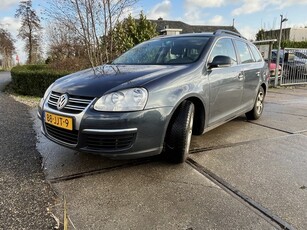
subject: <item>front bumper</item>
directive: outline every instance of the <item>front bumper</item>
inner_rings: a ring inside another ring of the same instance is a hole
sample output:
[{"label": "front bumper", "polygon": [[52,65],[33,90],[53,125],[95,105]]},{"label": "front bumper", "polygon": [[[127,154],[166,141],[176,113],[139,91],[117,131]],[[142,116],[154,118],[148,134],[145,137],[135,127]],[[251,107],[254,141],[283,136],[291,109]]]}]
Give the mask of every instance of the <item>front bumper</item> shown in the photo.
[{"label": "front bumper", "polygon": [[[163,148],[164,137],[166,132],[167,126],[172,109],[172,107],[165,107],[133,112],[101,112],[95,111],[90,105],[86,110],[79,114],[72,114],[62,113],[49,107],[47,103],[41,103],[38,112],[38,116],[42,121],[42,132],[47,138],[61,145],[80,151],[102,155],[111,158],[130,159],[151,156],[160,154]],[[55,114],[73,118],[74,126],[72,131],[55,127],[45,123],[45,112],[49,112]]]}]

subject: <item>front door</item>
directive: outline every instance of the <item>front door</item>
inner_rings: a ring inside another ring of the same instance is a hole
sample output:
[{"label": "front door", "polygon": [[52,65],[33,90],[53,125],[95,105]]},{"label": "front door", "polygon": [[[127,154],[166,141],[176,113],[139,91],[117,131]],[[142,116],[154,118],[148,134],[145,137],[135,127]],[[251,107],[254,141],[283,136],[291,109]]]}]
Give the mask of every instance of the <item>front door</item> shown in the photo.
[{"label": "front door", "polygon": [[233,43],[230,38],[222,38],[216,42],[211,52],[208,62],[209,64],[215,56],[221,55],[230,57],[232,60],[232,65],[229,67],[213,68],[215,69],[208,70],[209,85],[209,126],[228,120],[234,117],[240,109],[242,99],[243,91],[244,73],[238,65],[237,59]]}]

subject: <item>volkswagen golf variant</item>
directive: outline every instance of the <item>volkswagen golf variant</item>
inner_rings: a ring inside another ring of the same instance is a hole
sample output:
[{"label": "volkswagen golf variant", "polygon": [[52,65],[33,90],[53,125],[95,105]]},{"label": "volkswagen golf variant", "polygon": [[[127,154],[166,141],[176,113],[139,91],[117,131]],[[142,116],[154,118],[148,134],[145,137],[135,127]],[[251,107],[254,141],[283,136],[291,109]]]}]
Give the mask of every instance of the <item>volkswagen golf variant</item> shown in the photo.
[{"label": "volkswagen golf variant", "polygon": [[47,90],[39,105],[38,115],[42,122],[42,131],[47,138],[54,142],[67,147],[112,158],[128,159],[151,156],[163,153],[168,160],[175,163],[184,162],[188,155],[192,135],[200,135],[243,114],[249,119],[258,119],[263,112],[265,95],[267,91],[269,72],[268,68],[261,55],[255,46],[239,34],[228,31],[219,30],[213,33],[199,33],[158,37],[137,45],[120,56],[110,64],[104,65],[74,73],[56,80]]}]

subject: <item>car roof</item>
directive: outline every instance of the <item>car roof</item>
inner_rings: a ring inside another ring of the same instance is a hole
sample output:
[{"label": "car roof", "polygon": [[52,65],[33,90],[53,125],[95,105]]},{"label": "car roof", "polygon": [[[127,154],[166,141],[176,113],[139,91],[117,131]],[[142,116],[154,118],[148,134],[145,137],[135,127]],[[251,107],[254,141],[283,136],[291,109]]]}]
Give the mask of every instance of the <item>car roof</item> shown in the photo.
[{"label": "car roof", "polygon": [[160,35],[154,38],[154,39],[173,38],[189,37],[213,37],[213,33],[185,33],[187,34],[171,35]]},{"label": "car roof", "polygon": [[218,30],[214,32],[190,33],[174,35],[161,35],[154,38],[154,39],[165,38],[171,38],[188,37],[221,37],[226,36],[236,38],[240,38],[246,40],[247,40],[246,38],[241,35],[241,34],[226,30]]}]

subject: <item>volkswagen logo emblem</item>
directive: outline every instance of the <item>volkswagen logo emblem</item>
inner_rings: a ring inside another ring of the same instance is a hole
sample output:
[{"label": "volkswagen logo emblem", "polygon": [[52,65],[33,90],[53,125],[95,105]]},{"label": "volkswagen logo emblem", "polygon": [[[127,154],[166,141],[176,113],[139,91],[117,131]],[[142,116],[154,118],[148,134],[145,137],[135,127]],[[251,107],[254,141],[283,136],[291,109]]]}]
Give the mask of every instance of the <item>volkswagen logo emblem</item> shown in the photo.
[{"label": "volkswagen logo emblem", "polygon": [[57,103],[57,109],[60,110],[64,108],[68,102],[68,96],[67,94],[63,94],[58,98]]}]

